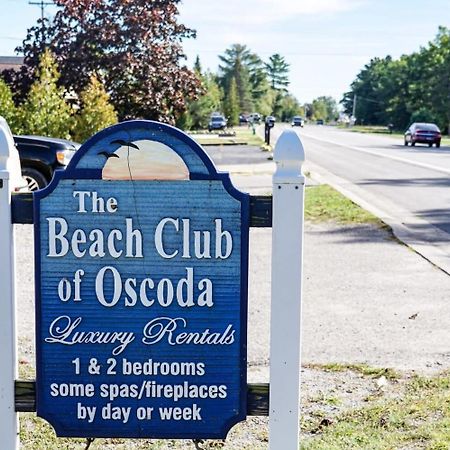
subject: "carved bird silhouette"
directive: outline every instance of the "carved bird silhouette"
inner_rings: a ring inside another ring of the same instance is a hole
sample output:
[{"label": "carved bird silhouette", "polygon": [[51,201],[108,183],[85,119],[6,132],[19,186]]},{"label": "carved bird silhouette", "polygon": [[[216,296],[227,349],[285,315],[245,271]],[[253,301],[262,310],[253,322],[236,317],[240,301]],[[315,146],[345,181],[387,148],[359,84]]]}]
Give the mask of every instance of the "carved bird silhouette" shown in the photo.
[{"label": "carved bird silhouette", "polygon": [[118,144],[118,145],[131,147],[136,149],[139,150],[139,147],[135,144],[131,142],[119,139],[117,140],[111,141],[110,144]]},{"label": "carved bird silhouette", "polygon": [[102,151],[97,154],[100,155],[104,156],[108,159],[112,157],[119,158],[119,155],[118,155],[114,153],[109,153],[106,151]]}]

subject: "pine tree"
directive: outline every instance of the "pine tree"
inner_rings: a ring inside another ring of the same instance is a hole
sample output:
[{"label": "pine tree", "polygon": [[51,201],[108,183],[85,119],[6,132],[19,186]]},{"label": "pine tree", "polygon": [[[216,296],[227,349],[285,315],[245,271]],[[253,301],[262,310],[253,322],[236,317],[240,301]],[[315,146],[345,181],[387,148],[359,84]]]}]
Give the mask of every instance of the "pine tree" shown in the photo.
[{"label": "pine tree", "polygon": [[13,96],[11,90],[4,80],[0,76],[0,114],[7,122],[13,133],[18,134],[20,133],[20,123],[18,111],[15,105],[13,100]]},{"label": "pine tree", "polygon": [[197,76],[201,76],[202,72],[202,69],[200,59],[198,55],[197,54],[194,64],[193,69],[195,73]]},{"label": "pine tree", "polygon": [[226,49],[223,55],[219,55],[220,64],[219,67],[219,79],[221,86],[225,93],[225,98],[229,97],[229,92],[231,89],[232,78],[236,84],[236,89],[239,109],[243,112],[249,112],[253,110],[252,89],[250,78],[249,64],[254,62],[251,51],[245,45],[237,44],[233,44],[230,48]]},{"label": "pine tree", "polygon": [[72,121],[70,106],[65,102],[65,90],[57,85],[59,77],[58,69],[52,54],[49,50],[46,50],[41,57],[39,66],[37,72],[37,79],[32,85],[26,100],[20,109],[23,120],[24,130],[25,134],[43,135],[52,137],[65,138],[70,137],[70,133]]},{"label": "pine tree", "polygon": [[81,94],[81,98],[82,106],[80,111],[77,115],[74,133],[74,138],[79,142],[83,142],[96,133],[104,128],[117,122],[117,114],[112,104],[103,84],[96,75],[92,75],[88,84]]},{"label": "pine tree", "polygon": [[269,62],[265,64],[268,76],[269,77],[272,89],[280,91],[286,91],[289,84],[289,64],[285,61],[284,57],[279,54],[275,54],[269,57]]}]

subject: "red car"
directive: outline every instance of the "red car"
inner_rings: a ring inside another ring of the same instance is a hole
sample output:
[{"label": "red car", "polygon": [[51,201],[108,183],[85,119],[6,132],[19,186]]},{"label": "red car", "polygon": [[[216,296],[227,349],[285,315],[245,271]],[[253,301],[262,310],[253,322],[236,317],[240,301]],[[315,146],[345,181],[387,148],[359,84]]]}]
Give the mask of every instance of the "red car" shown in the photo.
[{"label": "red car", "polygon": [[413,123],[408,129],[405,133],[404,140],[404,145],[407,146],[410,144],[414,147],[416,143],[420,143],[427,144],[430,148],[434,143],[438,147],[440,147],[441,137],[441,133],[439,128],[435,124],[431,123]]}]

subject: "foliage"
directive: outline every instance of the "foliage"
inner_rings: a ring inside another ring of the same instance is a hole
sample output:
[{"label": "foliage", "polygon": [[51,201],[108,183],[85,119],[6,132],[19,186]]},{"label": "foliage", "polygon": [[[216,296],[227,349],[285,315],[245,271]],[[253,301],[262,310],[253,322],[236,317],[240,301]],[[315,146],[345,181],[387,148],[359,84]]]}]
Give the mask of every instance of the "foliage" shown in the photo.
[{"label": "foliage", "polygon": [[255,101],[254,110],[258,112],[264,116],[271,115],[273,114],[273,107],[276,101],[277,92],[272,89],[268,89],[265,95]]},{"label": "foliage", "polygon": [[52,137],[65,138],[70,137],[71,126],[72,122],[70,106],[66,103],[65,96],[66,92],[64,88],[58,87],[57,83],[60,75],[56,64],[52,54],[49,50],[45,50],[40,60],[39,66],[37,70],[37,79],[32,85],[24,104],[20,106],[20,111],[23,123],[23,132],[26,134],[43,135]]},{"label": "foliage", "polygon": [[411,117],[410,121],[413,122],[436,122],[437,120],[436,116],[434,115],[432,111],[431,111],[425,107],[421,107],[411,115]]},{"label": "foliage", "polygon": [[252,92],[253,87],[250,82],[250,66],[255,63],[255,57],[245,45],[237,44],[233,44],[230,48],[226,49],[223,55],[219,55],[219,59],[221,63],[219,66],[219,82],[225,93],[230,92],[233,78],[236,85],[238,104],[240,111],[245,112],[249,112],[253,109]]},{"label": "foliage", "polygon": [[338,116],[337,103],[332,97],[328,96],[322,96],[313,100],[311,107],[310,114],[312,119],[322,119],[328,122],[336,120]]},{"label": "foliage", "polygon": [[289,84],[289,64],[285,61],[284,57],[277,53],[269,57],[269,62],[265,64],[265,65],[270,82],[271,88],[277,90],[286,91]]},{"label": "foliage", "polygon": [[287,121],[291,120],[293,116],[298,115],[303,115],[303,109],[300,105],[297,99],[292,94],[286,93],[282,98],[280,102],[280,111],[278,115],[282,121]]},{"label": "foliage", "polygon": [[239,124],[239,101],[237,84],[235,78],[233,77],[230,82],[230,86],[224,101],[224,109],[226,116],[228,119],[228,125],[233,126]]},{"label": "foliage", "polygon": [[18,110],[15,105],[13,99],[13,95],[11,90],[4,80],[0,76],[0,115],[7,121],[9,126],[14,134],[20,133],[20,118]]},{"label": "foliage", "polygon": [[79,142],[83,142],[99,131],[117,122],[117,114],[113,106],[110,102],[109,96],[103,84],[96,75],[91,75],[89,83],[80,95],[82,104],[80,112],[76,115],[74,134],[74,139]]},{"label": "foliage", "polygon": [[251,88],[251,92],[253,104],[253,109],[260,111],[259,106],[263,101],[263,99],[269,95],[270,88],[266,70],[264,62],[254,53],[250,53],[247,64],[248,64],[249,80]]},{"label": "foliage", "polygon": [[230,107],[230,88],[233,77],[236,83],[239,108],[239,112],[248,113],[256,111],[264,115],[274,115],[284,120],[291,117],[293,111],[299,108],[298,102],[287,90],[289,83],[289,65],[280,54],[275,54],[270,57],[268,62],[264,62],[244,45],[234,44],[219,56],[220,62],[218,80],[225,94],[224,99],[224,108]]},{"label": "foliage", "polygon": [[[179,126],[183,129],[203,129],[207,128],[209,119],[212,112],[222,110],[221,102],[222,92],[216,81],[215,77],[211,72],[207,72],[203,75],[198,71],[198,75],[201,80],[202,87],[204,93],[200,96],[198,100],[189,103],[187,112],[183,115],[181,119],[177,124]],[[198,70],[201,70],[200,65],[198,60]]]},{"label": "foliage", "polygon": [[[186,109],[185,99],[195,99],[199,92],[199,82],[194,73],[180,63],[184,57],[181,45],[181,39],[195,37],[194,31],[177,22],[179,0],[161,0],[150,2],[146,0],[55,0],[60,8],[46,30],[46,43],[54,53],[61,70],[61,84],[79,94],[89,82],[90,73],[101,73],[111,96],[111,100],[121,119],[144,118],[171,122]],[[35,67],[37,54],[41,51],[42,31],[38,25],[29,30],[28,35],[19,51],[25,55],[25,65],[29,68]],[[20,74],[29,85],[31,81],[30,71]]]},{"label": "foliage", "polygon": [[353,102],[356,95],[356,107],[355,115],[359,124],[386,125],[391,123],[398,129],[404,129],[412,122],[421,117],[435,121],[442,130],[447,130],[450,122],[450,28],[440,27],[435,39],[417,52],[403,56],[396,60],[388,56],[384,58],[374,58],[361,70],[351,85],[351,90],[345,94],[341,102],[346,113],[352,114],[353,108]]}]

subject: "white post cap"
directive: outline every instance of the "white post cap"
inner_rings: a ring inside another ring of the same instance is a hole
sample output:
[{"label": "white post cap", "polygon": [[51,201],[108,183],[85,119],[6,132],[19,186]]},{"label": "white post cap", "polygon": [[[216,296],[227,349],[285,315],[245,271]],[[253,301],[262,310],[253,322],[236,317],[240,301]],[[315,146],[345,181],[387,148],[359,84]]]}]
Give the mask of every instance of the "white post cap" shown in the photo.
[{"label": "white post cap", "polygon": [[303,146],[299,136],[294,130],[287,129],[283,131],[276,144],[273,153],[277,168],[274,177],[274,183],[304,183],[304,177],[302,171],[302,166],[305,159],[305,154]]},{"label": "white post cap", "polygon": [[26,181],[22,178],[20,160],[17,148],[15,146],[14,139],[8,124],[4,118],[0,116],[0,178],[5,179],[10,179],[10,188],[12,192],[18,188],[22,188],[26,186]]}]

